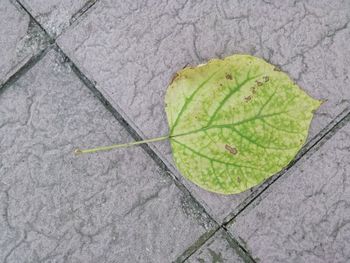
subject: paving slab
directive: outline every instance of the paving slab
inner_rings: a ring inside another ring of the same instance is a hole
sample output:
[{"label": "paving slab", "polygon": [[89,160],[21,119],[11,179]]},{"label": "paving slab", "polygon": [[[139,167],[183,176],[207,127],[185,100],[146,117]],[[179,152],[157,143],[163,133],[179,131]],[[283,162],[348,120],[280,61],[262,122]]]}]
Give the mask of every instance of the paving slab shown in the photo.
[{"label": "paving slab", "polygon": [[0,205],[0,262],[115,262],[116,258],[120,262],[169,262],[177,257],[190,245],[206,232],[211,230],[214,226],[210,218],[198,206],[186,191],[180,190],[169,175],[156,164],[142,148],[138,147],[92,155],[75,156],[72,151],[78,146],[82,147],[132,141],[129,134],[80,81],[55,51],[51,50],[45,57],[16,82],[2,91],[0,98]]},{"label": "paving slab", "polygon": [[15,3],[9,0],[2,0],[0,6],[0,52],[0,87],[13,75],[22,67],[34,56],[39,53],[39,51],[45,48],[47,44],[47,41],[43,33],[40,29],[30,18],[28,14]]},{"label": "paving slab", "polygon": [[340,130],[316,152],[291,170],[269,188],[262,197],[236,218],[229,228],[232,233],[245,247],[258,262],[350,262],[350,256],[350,136],[350,122]]},{"label": "paving slab", "polygon": [[64,30],[72,24],[75,20],[78,17],[98,0],[49,0],[51,1],[43,0],[19,0],[48,33],[52,37],[54,38],[61,34]]},{"label": "paving slab", "polygon": [[213,263],[211,262],[223,263],[228,262],[226,263],[250,262],[246,257],[242,256],[241,252],[232,242],[228,236],[226,232],[220,229],[220,230],[192,255],[184,262],[193,263]]},{"label": "paving slab", "polygon": [[[174,73],[187,65],[194,65],[205,62],[210,58],[221,57],[236,53],[247,53],[262,57],[289,73],[293,79],[313,97],[326,100],[315,116],[310,132],[310,138],[314,136],[334,118],[350,105],[349,73],[350,67],[350,26],[350,1],[317,1],[210,1],[146,1],[141,0],[132,2],[110,1],[98,2],[88,16],[70,29],[57,40],[59,45],[113,105],[131,124],[133,128],[146,138],[158,137],[169,133],[164,110],[164,93]],[[250,191],[235,196],[222,196],[209,193],[188,182],[184,181],[195,197],[200,200],[209,212],[220,222],[248,196]],[[174,168],[169,143],[163,142],[154,145],[155,151],[159,153],[166,163]]]}]

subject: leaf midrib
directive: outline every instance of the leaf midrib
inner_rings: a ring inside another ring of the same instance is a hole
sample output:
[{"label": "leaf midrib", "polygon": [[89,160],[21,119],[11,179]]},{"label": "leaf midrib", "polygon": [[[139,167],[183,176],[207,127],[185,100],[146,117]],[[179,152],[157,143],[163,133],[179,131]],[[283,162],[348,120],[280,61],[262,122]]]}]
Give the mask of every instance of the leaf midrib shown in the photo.
[{"label": "leaf midrib", "polygon": [[290,111],[283,111],[281,112],[274,113],[257,116],[259,115],[257,115],[251,118],[246,119],[235,123],[227,124],[221,124],[209,126],[202,127],[198,129],[183,133],[170,136],[170,139],[177,137],[180,137],[206,131],[212,129],[221,129],[226,128],[231,129],[236,126],[252,121],[267,118],[265,117],[277,116]]}]

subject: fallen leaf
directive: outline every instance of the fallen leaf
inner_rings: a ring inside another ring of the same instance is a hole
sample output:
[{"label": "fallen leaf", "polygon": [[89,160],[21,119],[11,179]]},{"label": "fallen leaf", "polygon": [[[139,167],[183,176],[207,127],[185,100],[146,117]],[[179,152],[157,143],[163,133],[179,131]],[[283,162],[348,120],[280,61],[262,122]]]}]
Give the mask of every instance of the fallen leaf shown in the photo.
[{"label": "fallen leaf", "polygon": [[185,177],[199,186],[209,191],[224,194],[230,194],[239,193],[259,184],[287,166],[305,143],[314,111],[320,106],[321,101],[313,99],[295,84],[287,75],[262,59],[248,55],[233,55],[222,60],[214,59],[205,64],[194,67],[187,67],[178,72],[168,88],[165,98],[165,109],[170,130],[169,138],[171,145],[176,166]]}]

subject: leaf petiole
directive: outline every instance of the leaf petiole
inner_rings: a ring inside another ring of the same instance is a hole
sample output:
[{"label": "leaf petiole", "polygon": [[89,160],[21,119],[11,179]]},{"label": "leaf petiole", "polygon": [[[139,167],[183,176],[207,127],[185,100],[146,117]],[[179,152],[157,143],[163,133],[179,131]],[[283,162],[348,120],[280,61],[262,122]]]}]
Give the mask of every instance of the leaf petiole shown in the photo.
[{"label": "leaf petiole", "polygon": [[169,134],[165,136],[159,137],[145,140],[132,142],[128,143],[120,144],[116,144],[108,146],[102,146],[94,148],[86,149],[77,149],[74,151],[75,155],[78,155],[88,153],[93,153],[101,151],[106,151],[114,149],[122,148],[126,148],[132,146],[148,143],[166,140],[170,138]]}]

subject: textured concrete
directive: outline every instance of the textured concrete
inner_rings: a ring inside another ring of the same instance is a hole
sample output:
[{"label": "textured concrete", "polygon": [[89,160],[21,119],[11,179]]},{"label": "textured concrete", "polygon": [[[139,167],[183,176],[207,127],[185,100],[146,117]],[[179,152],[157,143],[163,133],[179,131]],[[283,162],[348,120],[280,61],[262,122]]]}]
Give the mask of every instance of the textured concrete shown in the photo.
[{"label": "textured concrete", "polygon": [[46,42],[44,36],[37,25],[34,24],[30,19],[29,15],[24,12],[19,6],[14,4],[9,0],[1,0],[0,9],[0,83],[0,87],[5,82],[42,49],[46,46]]},{"label": "textured concrete", "polygon": [[193,199],[175,185],[173,179],[156,165],[152,159],[139,147],[94,155],[74,157],[73,150],[76,146],[88,146],[133,141],[127,132],[79,80],[54,51],[50,51],[47,55],[18,81],[3,91],[0,97],[0,178],[0,262],[116,262],[158,262],[169,262],[174,259],[205,232],[211,229],[213,225],[205,213],[198,209]]},{"label": "textured concrete", "polygon": [[[237,0],[171,1],[53,0],[1,0],[0,8],[0,262],[172,262],[251,262],[253,257],[257,262],[350,262],[349,202],[350,118],[342,119],[350,109],[350,25],[350,1],[340,0],[303,1]],[[296,82],[315,98],[326,100],[313,119],[309,138],[311,150],[283,175],[254,200],[267,184],[238,195],[224,196],[203,191],[184,179],[173,165],[170,147],[167,142],[155,143],[145,151],[139,147],[77,157],[72,154],[74,148],[133,141],[131,134],[136,132],[144,138],[161,136],[168,132],[163,101],[166,88],[173,74],[187,64],[196,65],[214,57],[223,57],[235,53],[247,53],[263,57],[289,73]],[[327,126],[331,131],[324,142],[313,145],[326,131],[319,132]],[[334,135],[331,127],[340,121],[346,125]],[[111,105],[96,98],[100,91]],[[226,222],[241,209],[234,221]],[[121,116],[126,120],[121,124],[115,119]],[[222,225],[215,224],[209,214]],[[49,46],[48,39],[56,42]]]},{"label": "textured concrete", "polygon": [[315,153],[303,161],[299,166],[295,167],[280,180],[275,183],[261,198],[236,218],[235,222],[230,226],[230,230],[245,246],[256,260],[263,262],[350,262],[350,184],[349,180],[350,172],[350,123],[340,130]]},{"label": "textured concrete", "polygon": [[[317,113],[311,128],[310,137],[314,136],[336,116],[350,104],[349,74],[350,62],[350,26],[350,1],[344,1],[230,1],[160,1],[148,2],[140,0],[129,3],[122,1],[110,1],[98,2],[95,8],[77,25],[72,27],[59,39],[58,43],[84,73],[92,80],[96,82],[96,86],[125,117],[135,129],[146,137],[157,137],[168,133],[163,101],[166,88],[173,74],[187,64],[195,65],[214,57],[221,57],[235,53],[248,53],[263,57],[285,70],[313,97],[328,100]],[[187,186],[217,220],[221,221],[246,198],[249,192],[229,197],[222,197],[208,193],[185,181]],[[157,150],[172,165],[171,151],[168,142],[156,144]]]},{"label": "textured concrete", "polygon": [[51,1],[43,0],[19,0],[25,7],[52,37],[56,37],[64,31],[83,11],[97,1],[95,0],[49,0]]},{"label": "textured concrete", "polygon": [[229,239],[228,235],[224,230],[220,230],[212,237],[199,249],[184,262],[191,263],[210,263],[214,262],[219,263],[246,262],[250,262],[248,259],[240,256],[240,252],[238,250],[235,246]]}]

